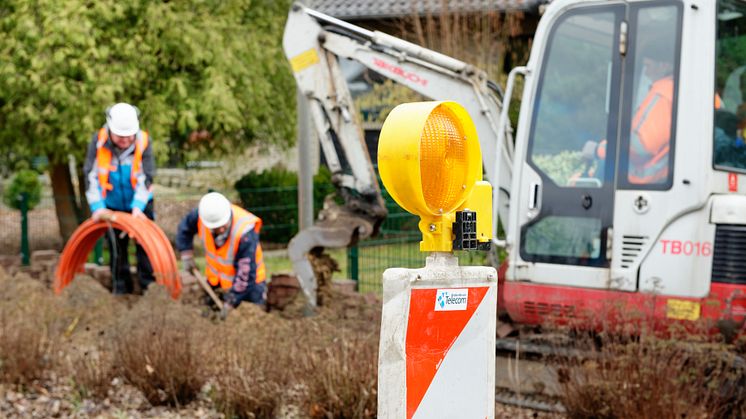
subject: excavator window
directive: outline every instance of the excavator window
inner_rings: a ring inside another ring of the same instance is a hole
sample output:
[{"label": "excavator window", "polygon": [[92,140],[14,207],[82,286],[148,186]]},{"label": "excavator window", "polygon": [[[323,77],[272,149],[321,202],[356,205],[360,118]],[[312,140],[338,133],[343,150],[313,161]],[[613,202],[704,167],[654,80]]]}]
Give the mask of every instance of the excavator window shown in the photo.
[{"label": "excavator window", "polygon": [[630,16],[630,25],[633,29],[630,39],[630,49],[625,62],[626,76],[625,85],[628,86],[622,111],[622,123],[619,186],[627,189],[669,189],[672,183],[673,162],[675,135],[676,98],[678,79],[680,8],[675,4],[633,7]]},{"label": "excavator window", "polygon": [[[601,188],[607,179],[599,170],[601,165],[595,160],[584,161],[582,150],[589,139],[598,142],[608,138],[611,127],[610,108],[617,101],[615,89],[612,89],[612,68],[615,58],[617,14],[607,9],[581,13],[569,16],[557,24],[545,60],[541,85],[535,105],[533,132],[530,147],[530,162],[559,187],[590,187]],[[578,176],[587,180],[577,182]]]},{"label": "excavator window", "polygon": [[746,143],[744,139],[744,129],[746,125],[746,2],[734,0],[719,0],[717,17],[716,76],[714,115],[714,168],[732,171],[746,171]]}]

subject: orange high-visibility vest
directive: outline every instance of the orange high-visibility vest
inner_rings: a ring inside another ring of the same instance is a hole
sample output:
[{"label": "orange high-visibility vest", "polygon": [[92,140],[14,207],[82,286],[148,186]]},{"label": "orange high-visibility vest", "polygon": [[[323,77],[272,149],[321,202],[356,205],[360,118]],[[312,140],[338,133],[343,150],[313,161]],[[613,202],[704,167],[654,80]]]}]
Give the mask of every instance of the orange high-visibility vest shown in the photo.
[{"label": "orange high-visibility vest", "polygon": [[[111,165],[112,157],[112,151],[104,146],[108,139],[108,130],[102,127],[98,132],[96,161],[97,159],[97,169],[99,184],[101,188],[102,197],[105,198],[108,191],[113,190],[113,186],[109,181],[109,175],[111,171],[117,169]],[[142,172],[142,160],[143,154],[148,145],[149,140],[147,131],[141,131],[142,135],[138,135],[135,141],[134,157],[130,174],[130,178],[133,189],[136,187],[138,175]]]},{"label": "orange high-visibility vest", "polygon": [[[238,250],[241,237],[252,229],[259,234],[262,226],[262,220],[253,214],[235,205],[232,205],[232,221],[228,239],[220,248],[216,248],[211,231],[203,225],[201,219],[198,220],[198,233],[204,243],[206,263],[205,274],[211,286],[219,286],[223,289],[230,289],[236,274],[235,259]],[[256,269],[255,283],[260,283],[266,280],[266,272],[261,245],[257,243],[255,255]]]},{"label": "orange high-visibility vest", "polygon": [[[642,184],[659,183],[668,177],[668,165],[671,131],[674,82],[672,77],[667,77],[653,83],[650,90],[634,116],[632,123],[632,131],[640,139],[639,143],[631,141],[630,171],[627,178],[631,183]],[[635,153],[638,156],[653,155],[643,163],[633,161]]]}]

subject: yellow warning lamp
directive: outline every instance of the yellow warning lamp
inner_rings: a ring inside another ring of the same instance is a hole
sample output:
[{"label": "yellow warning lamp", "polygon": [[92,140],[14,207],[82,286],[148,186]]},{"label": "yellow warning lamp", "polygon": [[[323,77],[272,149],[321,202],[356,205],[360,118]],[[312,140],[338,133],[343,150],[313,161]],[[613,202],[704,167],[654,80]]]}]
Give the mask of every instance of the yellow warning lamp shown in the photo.
[{"label": "yellow warning lamp", "polygon": [[488,249],[491,241],[492,221],[492,188],[490,184],[482,180],[482,163],[480,147],[475,126],[467,111],[456,102],[442,101],[438,102],[420,102],[403,104],[394,108],[384,122],[379,138],[378,155],[379,170],[384,186],[399,205],[406,210],[420,217],[419,227],[423,235],[419,250],[434,252],[449,252],[455,249],[460,250]]}]

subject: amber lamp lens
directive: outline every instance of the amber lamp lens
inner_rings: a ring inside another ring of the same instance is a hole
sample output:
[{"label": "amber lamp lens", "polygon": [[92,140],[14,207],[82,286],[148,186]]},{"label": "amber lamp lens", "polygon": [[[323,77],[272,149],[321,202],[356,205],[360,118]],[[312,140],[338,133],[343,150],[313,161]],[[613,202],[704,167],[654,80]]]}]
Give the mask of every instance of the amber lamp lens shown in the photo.
[{"label": "amber lamp lens", "polygon": [[431,211],[435,213],[450,212],[458,205],[466,189],[467,169],[467,146],[464,131],[455,113],[443,106],[439,106],[434,110],[426,121],[420,144],[420,167],[422,187],[425,202]]}]

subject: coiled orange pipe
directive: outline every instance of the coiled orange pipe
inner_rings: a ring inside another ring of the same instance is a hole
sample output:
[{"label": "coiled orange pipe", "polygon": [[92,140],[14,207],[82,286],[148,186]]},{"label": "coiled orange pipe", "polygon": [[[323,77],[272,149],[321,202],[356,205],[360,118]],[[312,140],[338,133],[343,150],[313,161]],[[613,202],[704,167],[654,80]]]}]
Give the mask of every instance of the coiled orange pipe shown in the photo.
[{"label": "coiled orange pipe", "polygon": [[99,221],[87,220],[78,227],[65,246],[55,273],[53,289],[57,295],[73,280],[75,275],[84,272],[84,265],[99,238],[103,236],[110,226],[126,233],[140,245],[147,254],[152,265],[156,283],[161,284],[168,288],[172,298],[177,299],[181,291],[181,285],[174,251],[164,232],[151,220],[144,218],[135,218],[131,214],[123,212],[113,212],[107,221]]}]

